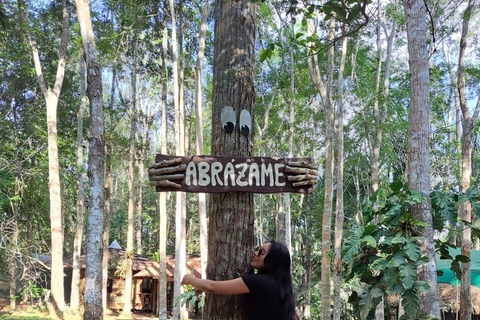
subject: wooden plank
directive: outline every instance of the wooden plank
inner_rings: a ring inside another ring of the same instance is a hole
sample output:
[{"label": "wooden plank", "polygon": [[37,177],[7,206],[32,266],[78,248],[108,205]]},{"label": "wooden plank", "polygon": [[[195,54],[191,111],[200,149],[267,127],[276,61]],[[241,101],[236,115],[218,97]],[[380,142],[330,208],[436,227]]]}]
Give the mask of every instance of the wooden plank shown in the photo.
[{"label": "wooden plank", "polygon": [[170,191],[179,191],[200,193],[239,192],[272,193],[286,192],[301,193],[312,193],[317,175],[316,167],[309,158],[251,157],[247,158],[220,156],[176,156],[156,154],[155,164],[149,166],[150,186],[156,186],[157,192]]}]

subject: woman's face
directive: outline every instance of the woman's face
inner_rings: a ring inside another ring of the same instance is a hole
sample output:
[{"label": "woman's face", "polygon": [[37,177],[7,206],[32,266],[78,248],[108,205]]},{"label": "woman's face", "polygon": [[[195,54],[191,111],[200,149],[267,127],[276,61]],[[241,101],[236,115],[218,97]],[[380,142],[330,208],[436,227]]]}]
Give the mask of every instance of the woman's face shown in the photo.
[{"label": "woman's face", "polygon": [[264,267],[264,260],[267,254],[269,253],[271,245],[270,243],[267,243],[263,245],[256,251],[255,251],[250,264],[255,269],[259,270]]}]

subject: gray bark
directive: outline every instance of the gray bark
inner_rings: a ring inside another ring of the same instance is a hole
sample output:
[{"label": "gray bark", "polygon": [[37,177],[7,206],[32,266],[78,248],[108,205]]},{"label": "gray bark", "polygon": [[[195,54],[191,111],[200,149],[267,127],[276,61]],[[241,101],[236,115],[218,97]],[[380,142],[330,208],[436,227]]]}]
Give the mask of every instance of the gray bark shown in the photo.
[{"label": "gray bark", "polygon": [[408,186],[410,190],[420,192],[427,200],[422,203],[411,206],[410,210],[413,218],[417,221],[425,223],[426,227],[419,228],[417,232],[419,236],[423,236],[426,240],[421,243],[421,250],[422,256],[427,256],[430,261],[417,269],[419,280],[424,281],[430,285],[430,290],[420,294],[418,315],[426,313],[440,319],[439,298],[437,288],[437,278],[433,237],[432,215],[429,197],[430,187],[429,168],[429,136],[430,132],[429,111],[430,107],[429,88],[429,63],[426,24],[426,8],[423,0],[404,0],[403,4],[406,18],[410,76],[410,85],[411,89],[410,100],[411,110],[410,108],[407,153]]},{"label": "gray bark", "polygon": [[94,37],[93,27],[91,21],[88,0],[76,0],[76,6],[86,63],[87,77],[87,90],[90,103],[90,121],[88,166],[89,186],[89,200],[87,230],[86,252],[85,291],[84,299],[85,303],[84,320],[103,319],[102,286],[103,233],[104,225],[104,141],[104,125],[103,102],[102,73],[98,60]]}]

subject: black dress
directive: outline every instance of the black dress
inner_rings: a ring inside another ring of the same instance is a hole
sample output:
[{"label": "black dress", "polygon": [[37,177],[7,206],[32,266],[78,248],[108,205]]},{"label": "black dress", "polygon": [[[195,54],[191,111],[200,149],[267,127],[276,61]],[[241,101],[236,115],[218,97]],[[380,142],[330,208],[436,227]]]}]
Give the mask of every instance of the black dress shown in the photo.
[{"label": "black dress", "polygon": [[244,301],[247,320],[282,320],[281,313],[280,289],[272,277],[266,275],[254,274],[247,274],[242,277],[243,280],[250,292],[244,295]]}]

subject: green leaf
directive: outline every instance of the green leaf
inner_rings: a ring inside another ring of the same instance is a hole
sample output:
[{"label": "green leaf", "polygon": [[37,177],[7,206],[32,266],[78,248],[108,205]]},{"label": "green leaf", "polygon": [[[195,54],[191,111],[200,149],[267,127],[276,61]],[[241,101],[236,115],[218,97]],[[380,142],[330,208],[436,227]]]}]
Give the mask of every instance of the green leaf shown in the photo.
[{"label": "green leaf", "polygon": [[423,281],[415,281],[413,288],[417,293],[425,292],[431,289],[431,287],[427,282]]},{"label": "green leaf", "polygon": [[376,259],[370,266],[372,270],[384,270],[387,266],[388,262],[389,261],[384,258],[378,258],[380,259]]},{"label": "green leaf", "polygon": [[401,265],[399,270],[400,272],[400,277],[402,284],[405,288],[405,289],[409,289],[413,287],[413,285],[416,280],[417,273],[416,266],[415,266],[411,264],[403,264],[405,265]]},{"label": "green leaf", "polygon": [[399,235],[395,236],[396,237],[392,239],[392,243],[395,244],[402,244],[407,242],[407,239],[403,236],[397,236]]},{"label": "green leaf", "polygon": [[414,242],[409,241],[404,245],[403,250],[408,258],[412,261],[416,261],[419,259],[421,252],[419,246]]},{"label": "green leaf", "polygon": [[344,242],[342,250],[342,260],[345,261],[349,261],[356,255],[360,253],[362,242],[361,235],[363,234],[363,230],[365,230],[361,227],[357,227],[351,232]]},{"label": "green leaf", "polygon": [[365,236],[362,240],[362,241],[367,243],[368,244],[372,247],[375,248],[377,247],[377,243],[375,238],[369,235]]},{"label": "green leaf", "polygon": [[399,251],[397,252],[395,252],[395,253],[390,261],[389,260],[388,267],[399,267],[404,264],[405,264],[405,255],[403,252]]},{"label": "green leaf", "polygon": [[[383,278],[387,284],[389,288],[393,288],[395,285],[395,284],[397,281],[399,273],[397,268],[390,267],[390,268],[385,269],[383,276]],[[404,289],[402,286],[402,293]]]},{"label": "green leaf", "polygon": [[418,311],[419,307],[419,299],[416,293],[413,289],[409,289],[405,291],[405,292],[402,296],[402,305],[407,316],[407,319],[413,319],[416,315]]}]

